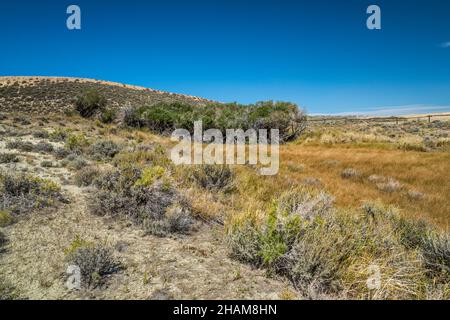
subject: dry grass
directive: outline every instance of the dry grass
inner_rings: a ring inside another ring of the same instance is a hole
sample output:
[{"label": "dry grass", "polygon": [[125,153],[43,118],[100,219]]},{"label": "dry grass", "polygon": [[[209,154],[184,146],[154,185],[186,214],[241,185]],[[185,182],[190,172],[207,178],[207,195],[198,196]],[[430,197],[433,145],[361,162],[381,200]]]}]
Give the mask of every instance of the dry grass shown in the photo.
[{"label": "dry grass", "polygon": [[[387,204],[398,206],[403,213],[413,218],[426,218],[442,227],[448,229],[450,221],[450,179],[448,179],[448,173],[450,169],[450,153],[426,153],[410,151],[388,150],[361,147],[355,148],[345,148],[317,146],[306,146],[290,145],[281,147],[281,163],[301,163],[306,165],[308,169],[303,172],[290,171],[288,166],[281,166],[280,175],[289,177],[289,183],[298,182],[308,176],[313,176],[321,180],[325,189],[334,195],[338,206],[345,207],[356,207],[366,200],[380,200]],[[372,175],[391,177],[398,181],[408,190],[414,190],[422,193],[427,196],[412,202],[407,192],[393,192],[389,193],[380,191],[368,178]],[[340,175],[343,170],[349,167],[354,168],[363,175],[364,179],[342,179]],[[338,160],[339,164],[330,168],[324,161]],[[280,188],[286,187],[286,182]]]}]

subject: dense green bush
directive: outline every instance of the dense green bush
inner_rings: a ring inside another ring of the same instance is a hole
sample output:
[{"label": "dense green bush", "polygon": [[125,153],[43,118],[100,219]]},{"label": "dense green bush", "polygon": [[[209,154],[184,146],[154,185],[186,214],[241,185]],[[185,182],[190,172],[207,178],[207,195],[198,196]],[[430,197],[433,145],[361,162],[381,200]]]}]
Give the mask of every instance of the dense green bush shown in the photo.
[{"label": "dense green bush", "polygon": [[98,112],[103,110],[106,106],[107,102],[106,98],[96,90],[90,89],[82,93],[78,98],[76,102],[76,109],[82,117],[88,118],[91,117]]},{"label": "dense green bush", "polygon": [[167,134],[178,128],[186,129],[193,133],[195,121],[202,121],[204,130],[213,128],[221,130],[225,137],[226,129],[241,129],[245,130],[252,129],[280,129],[280,142],[291,141],[300,135],[306,127],[306,117],[303,111],[294,104],[283,102],[270,102],[260,102],[252,105],[228,104],[208,104],[196,106],[178,103],[166,104],[162,103],[150,106],[143,106],[133,110],[129,109],[126,113],[126,120],[124,117],[124,124],[132,126],[145,126],[158,133],[163,134]]}]

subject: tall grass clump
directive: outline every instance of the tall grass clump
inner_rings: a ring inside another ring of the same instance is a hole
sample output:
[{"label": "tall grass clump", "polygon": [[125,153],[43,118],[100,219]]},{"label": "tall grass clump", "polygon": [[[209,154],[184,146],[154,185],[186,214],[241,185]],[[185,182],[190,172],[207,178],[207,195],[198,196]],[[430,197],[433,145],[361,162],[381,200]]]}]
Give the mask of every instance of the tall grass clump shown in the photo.
[{"label": "tall grass clump", "polygon": [[[334,208],[332,197],[323,192],[304,187],[286,192],[277,199],[263,212],[247,212],[230,219],[227,225],[227,231],[232,257],[258,267],[267,269],[269,273],[285,277],[290,280],[305,298],[408,299],[417,299],[426,298],[431,290],[436,290],[436,282],[445,285],[442,280],[448,270],[448,245],[444,236],[438,236],[430,231],[431,227],[421,222],[406,222],[395,209],[372,203],[367,204],[358,212],[351,212]],[[370,287],[368,282],[373,274],[373,269],[380,273],[379,285]]]}]

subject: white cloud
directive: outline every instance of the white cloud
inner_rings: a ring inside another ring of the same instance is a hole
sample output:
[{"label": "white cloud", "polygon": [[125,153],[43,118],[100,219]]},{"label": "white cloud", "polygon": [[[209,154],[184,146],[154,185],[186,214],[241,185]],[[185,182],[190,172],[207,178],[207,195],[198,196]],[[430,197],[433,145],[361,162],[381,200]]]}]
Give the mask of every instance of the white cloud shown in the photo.
[{"label": "white cloud", "polygon": [[[362,108],[358,110],[346,112],[332,113],[326,115],[340,116],[351,116],[349,115],[357,116],[393,116],[408,115],[430,113],[437,113],[450,111],[450,105],[424,105],[419,104],[415,105],[411,105],[395,106],[372,108],[368,109]],[[326,114],[310,114],[313,115],[324,115]]]},{"label": "white cloud", "polygon": [[450,46],[450,40],[449,42],[445,42],[441,44],[441,47],[444,48],[449,48]]}]

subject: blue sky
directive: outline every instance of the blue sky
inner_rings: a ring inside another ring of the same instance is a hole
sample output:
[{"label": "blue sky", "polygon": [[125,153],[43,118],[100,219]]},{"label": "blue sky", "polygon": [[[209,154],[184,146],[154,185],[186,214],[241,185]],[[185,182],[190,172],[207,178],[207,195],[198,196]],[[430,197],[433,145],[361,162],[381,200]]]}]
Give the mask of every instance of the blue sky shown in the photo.
[{"label": "blue sky", "polygon": [[[101,79],[133,84],[174,92],[190,94],[226,102],[235,101],[246,103],[269,99],[292,101],[307,109],[311,113],[356,113],[381,114],[450,111],[450,0],[322,0],[310,1],[264,0],[180,1],[98,0],[57,0],[11,1],[1,0],[0,5],[0,75],[38,75],[83,77]],[[71,4],[80,5],[82,13],[82,31],[69,31],[66,27],[66,8]],[[382,30],[371,31],[366,28],[366,8],[372,4],[380,5],[382,12]]]}]

